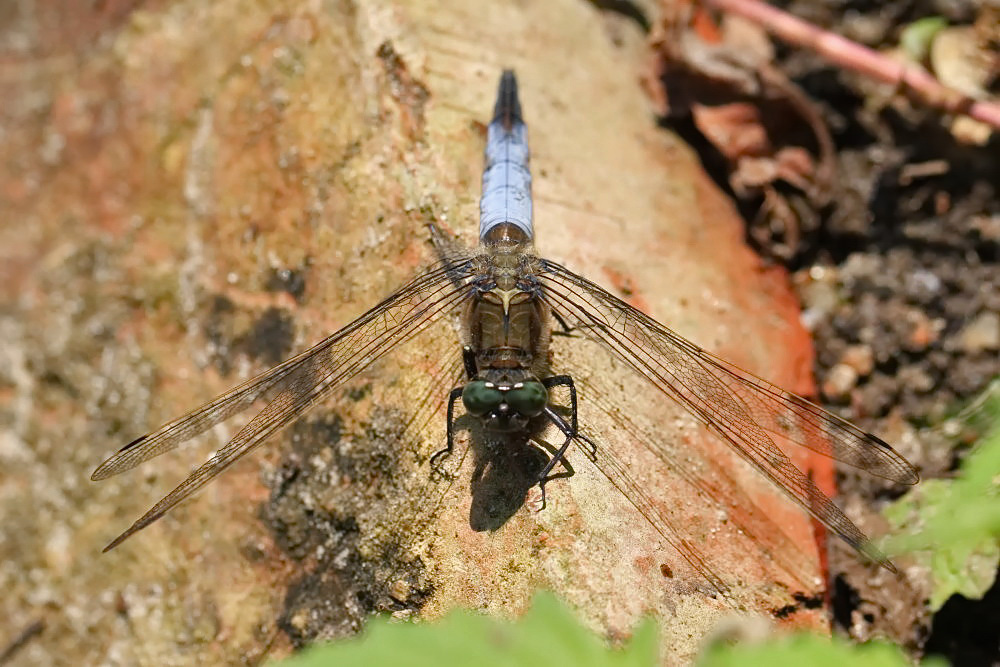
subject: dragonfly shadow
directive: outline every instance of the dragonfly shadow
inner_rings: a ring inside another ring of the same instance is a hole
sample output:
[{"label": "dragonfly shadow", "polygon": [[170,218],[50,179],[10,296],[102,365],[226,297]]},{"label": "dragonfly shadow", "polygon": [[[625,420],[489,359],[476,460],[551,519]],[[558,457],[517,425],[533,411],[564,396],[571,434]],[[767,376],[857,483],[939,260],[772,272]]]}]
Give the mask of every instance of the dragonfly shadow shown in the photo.
[{"label": "dragonfly shadow", "polygon": [[[469,513],[469,526],[477,532],[494,531],[500,529],[525,503],[531,489],[538,485],[540,475],[557,448],[534,436],[524,433],[512,434],[507,437],[487,432],[477,419],[466,416],[455,421],[455,427],[468,431],[473,467],[470,484],[471,503]],[[572,470],[567,467],[566,471],[549,475],[549,480],[571,476]]]}]

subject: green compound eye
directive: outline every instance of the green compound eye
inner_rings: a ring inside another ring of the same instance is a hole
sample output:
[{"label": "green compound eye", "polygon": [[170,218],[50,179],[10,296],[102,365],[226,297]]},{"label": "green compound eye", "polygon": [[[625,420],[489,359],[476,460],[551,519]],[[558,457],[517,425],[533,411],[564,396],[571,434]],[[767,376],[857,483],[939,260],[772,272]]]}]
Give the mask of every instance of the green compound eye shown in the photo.
[{"label": "green compound eye", "polygon": [[479,380],[467,383],[462,392],[462,401],[467,411],[471,414],[477,416],[483,416],[497,408],[504,399],[503,393],[489,383]]},{"label": "green compound eye", "polygon": [[541,382],[529,381],[507,392],[506,401],[515,412],[527,417],[533,417],[541,414],[547,403],[547,390]]}]

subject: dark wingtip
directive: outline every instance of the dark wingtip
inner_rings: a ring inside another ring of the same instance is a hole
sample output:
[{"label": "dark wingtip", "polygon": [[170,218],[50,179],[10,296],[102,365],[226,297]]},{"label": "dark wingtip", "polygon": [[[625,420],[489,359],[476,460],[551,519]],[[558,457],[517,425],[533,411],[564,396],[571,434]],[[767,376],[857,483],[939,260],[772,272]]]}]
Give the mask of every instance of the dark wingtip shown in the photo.
[{"label": "dark wingtip", "polygon": [[517,122],[523,122],[521,109],[519,100],[516,76],[512,69],[504,69],[501,74],[494,113],[493,122],[500,122],[508,131]]},{"label": "dark wingtip", "polygon": [[146,434],[135,439],[121,448],[118,453],[119,454],[132,448],[138,445],[146,440],[149,436],[149,434]]},{"label": "dark wingtip", "polygon": [[145,441],[149,437],[149,433],[130,442],[121,448],[116,454],[105,461],[94,471],[90,477],[91,481],[100,481],[116,474],[110,471],[110,463],[118,457],[122,453],[135,447]]},{"label": "dark wingtip", "polygon": [[903,457],[888,443],[874,434],[870,433],[864,433],[870,442],[889,452],[897,458],[897,469],[901,468],[905,473],[905,475],[897,474],[893,475],[888,474],[878,475],[895,482],[906,485],[917,485],[921,480],[918,470]]}]

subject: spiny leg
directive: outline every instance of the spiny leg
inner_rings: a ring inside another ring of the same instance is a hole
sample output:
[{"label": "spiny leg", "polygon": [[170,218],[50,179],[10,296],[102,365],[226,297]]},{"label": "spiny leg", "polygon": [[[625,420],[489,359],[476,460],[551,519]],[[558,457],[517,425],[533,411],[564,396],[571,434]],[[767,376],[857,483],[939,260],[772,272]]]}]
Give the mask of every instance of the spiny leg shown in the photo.
[{"label": "spiny leg", "polygon": [[549,419],[554,424],[561,430],[566,437],[564,442],[553,456],[549,460],[539,473],[537,482],[541,496],[541,509],[546,508],[546,500],[545,485],[549,479],[549,475],[556,465],[563,461],[565,454],[575,437],[572,429],[562,417],[549,408],[545,408],[544,413]]},{"label": "spiny leg", "polygon": [[447,411],[447,424],[446,447],[433,454],[430,459],[430,465],[432,469],[441,474],[440,465],[441,460],[451,454],[454,448],[454,407],[456,402],[461,398],[464,387],[457,387],[450,392],[448,400]]},{"label": "spiny leg", "polygon": [[[442,458],[450,455],[454,447],[454,410],[455,404],[462,395],[465,387],[458,387],[450,391],[447,409],[447,432],[446,447],[432,455],[430,462],[432,468],[437,469]],[[462,362],[468,380],[473,380],[477,374],[475,353],[470,346],[463,346]]]},{"label": "spiny leg", "polygon": [[565,464],[565,455],[572,441],[582,441],[589,445],[589,455],[592,459],[596,458],[596,444],[589,438],[580,434],[578,422],[578,405],[575,384],[571,376],[566,375],[548,377],[541,382],[548,389],[558,386],[567,386],[570,392],[570,423],[549,407],[544,408],[544,415],[566,436],[564,442],[543,468],[539,474],[538,484],[541,496],[541,508],[544,509],[546,503],[545,486],[554,467],[561,463]]},{"label": "spiny leg", "polygon": [[596,457],[596,444],[590,439],[580,434],[578,422],[578,410],[577,395],[574,381],[571,375],[557,375],[542,380],[542,384],[548,389],[558,386],[565,386],[569,389],[570,395],[570,408],[572,437],[587,444],[588,455],[593,461]]}]

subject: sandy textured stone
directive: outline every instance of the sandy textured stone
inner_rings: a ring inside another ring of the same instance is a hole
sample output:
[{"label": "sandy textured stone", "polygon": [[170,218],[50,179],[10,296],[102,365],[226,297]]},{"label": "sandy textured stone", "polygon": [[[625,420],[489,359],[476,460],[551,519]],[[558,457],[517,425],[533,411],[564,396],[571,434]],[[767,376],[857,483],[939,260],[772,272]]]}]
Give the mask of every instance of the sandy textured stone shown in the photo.
[{"label": "sandy textured stone", "polygon": [[[554,589],[605,637],[625,637],[643,613],[660,616],[668,662],[687,659],[718,618],[739,612],[812,627],[824,622],[796,601],[820,594],[818,555],[808,520],[681,410],[581,339],[556,340],[552,366],[578,375],[582,417],[612,472],[619,465],[644,493],[631,498],[663,516],[656,530],[580,451],[570,454],[575,476],[551,483],[544,513],[523,502],[533,460],[523,456],[498,469],[474,445],[451,457],[459,476],[450,484],[430,477],[426,458],[444,443],[442,402],[456,379],[457,345],[448,325],[366,374],[164,519],[105,556],[99,550],[239,427],[239,419],[188,447],[106,483],[89,482],[92,468],[122,444],[344,325],[399,285],[431,256],[424,223],[433,218],[468,241],[475,237],[484,132],[500,68],[516,68],[532,142],[539,251],[604,285],[689,338],[792,390],[809,391],[810,348],[782,273],[765,268],[743,244],[739,220],[680,142],[657,128],[637,83],[642,35],[580,2],[492,3],[476,12],[465,2],[218,2],[103,4],[100,13],[60,18],[28,2],[9,25],[5,44],[27,44],[4,69],[0,177],[0,518],[4,527],[0,550],[0,637],[12,637],[39,618],[46,626],[17,656],[36,664],[215,664],[280,654],[304,640],[353,633],[374,608],[432,618],[459,604],[498,614],[518,614],[538,587]],[[727,586],[728,602],[668,542],[680,542]]]}]

